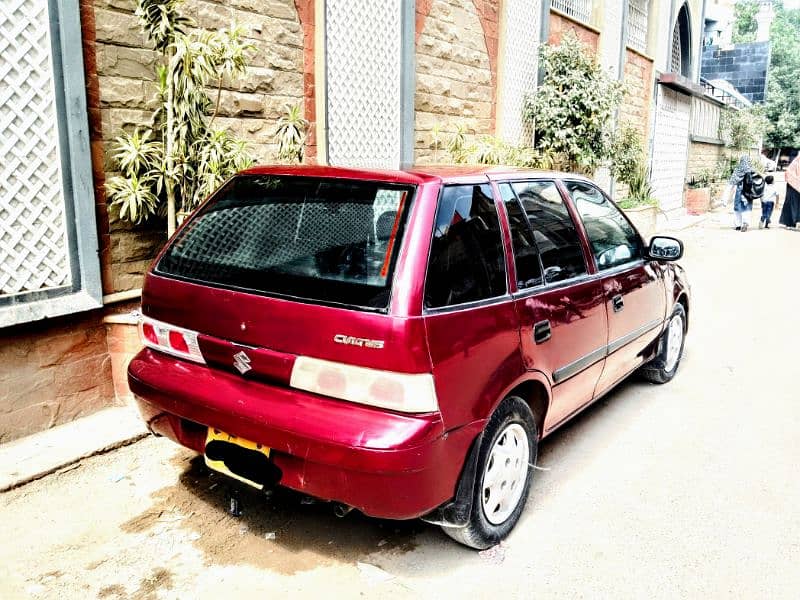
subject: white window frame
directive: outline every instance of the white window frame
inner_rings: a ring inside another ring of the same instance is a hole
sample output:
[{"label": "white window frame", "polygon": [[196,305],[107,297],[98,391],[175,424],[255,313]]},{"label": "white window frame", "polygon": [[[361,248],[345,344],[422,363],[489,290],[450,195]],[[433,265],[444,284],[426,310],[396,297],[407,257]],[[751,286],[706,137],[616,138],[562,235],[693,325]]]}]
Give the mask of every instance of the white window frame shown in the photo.
[{"label": "white window frame", "polygon": [[95,199],[92,171],[82,45],[82,35],[78,0],[47,0],[51,33],[51,50],[57,117],[59,121],[59,150],[62,169],[62,181],[65,210],[64,214],[72,273],[72,285],[65,289],[36,291],[4,297],[0,301],[0,328],[94,309],[102,306],[102,289],[95,212]]}]

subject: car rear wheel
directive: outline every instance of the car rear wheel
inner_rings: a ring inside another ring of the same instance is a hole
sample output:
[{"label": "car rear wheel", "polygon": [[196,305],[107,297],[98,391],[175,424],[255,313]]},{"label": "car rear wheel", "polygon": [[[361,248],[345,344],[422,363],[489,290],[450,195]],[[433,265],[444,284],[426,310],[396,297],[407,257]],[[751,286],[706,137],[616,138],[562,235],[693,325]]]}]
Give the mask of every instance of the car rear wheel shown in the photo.
[{"label": "car rear wheel", "polygon": [[476,549],[483,549],[493,546],[506,537],[519,519],[528,496],[538,449],[538,434],[536,424],[529,406],[520,398],[512,396],[505,399],[493,413],[485,429],[479,452],[473,492],[472,508],[468,523],[463,527],[441,527],[446,534],[460,543]]},{"label": "car rear wheel", "polygon": [[659,354],[650,362],[641,368],[641,374],[644,379],[652,383],[662,384],[671,380],[677,371],[683,353],[686,328],[686,314],[682,304],[676,304],[667,326],[661,338],[659,346]]}]

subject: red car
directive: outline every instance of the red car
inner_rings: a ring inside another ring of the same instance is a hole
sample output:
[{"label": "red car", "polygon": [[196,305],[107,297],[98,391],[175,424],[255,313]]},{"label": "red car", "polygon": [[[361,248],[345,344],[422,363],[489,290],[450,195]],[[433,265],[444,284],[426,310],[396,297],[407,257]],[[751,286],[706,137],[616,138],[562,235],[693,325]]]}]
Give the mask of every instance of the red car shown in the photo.
[{"label": "red car", "polygon": [[423,168],[397,172],[280,166],[250,169],[229,180],[179,230],[148,271],[143,289],[141,333],[145,347],[129,365],[129,381],[149,428],[205,455],[207,465],[258,488],[280,485],[335,503],[340,514],[353,507],[373,517],[428,520],[468,547],[485,548],[505,537],[519,518],[527,499],[540,440],[636,371],[656,384],[670,381],[679,366],[688,322],[690,292],[682,268],[673,263],[684,251],[678,239],[654,237],[647,246],[623,213],[587,178],[567,174],[480,168]]}]

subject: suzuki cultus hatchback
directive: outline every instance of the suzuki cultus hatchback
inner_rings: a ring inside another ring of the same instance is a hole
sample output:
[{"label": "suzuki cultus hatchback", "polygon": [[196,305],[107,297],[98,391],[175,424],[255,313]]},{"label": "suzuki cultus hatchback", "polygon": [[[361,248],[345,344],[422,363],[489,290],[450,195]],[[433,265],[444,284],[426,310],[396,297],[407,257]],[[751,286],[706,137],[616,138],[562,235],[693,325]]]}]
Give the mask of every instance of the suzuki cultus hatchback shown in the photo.
[{"label": "suzuki cultus hatchback", "polygon": [[229,180],[180,229],[148,271],[143,289],[141,334],[145,347],[129,365],[129,381],[149,428],[203,454],[209,467],[260,489],[279,485],[381,518],[429,520],[463,544],[482,549],[500,541],[518,521],[529,493],[539,441],[635,371],[654,383],[668,382],[678,369],[688,322],[690,292],[682,269],[674,263],[684,252],[680,241],[658,236],[646,245],[623,213],[591,182],[579,176],[528,171],[444,168],[388,172],[315,167],[271,167],[250,169]]}]

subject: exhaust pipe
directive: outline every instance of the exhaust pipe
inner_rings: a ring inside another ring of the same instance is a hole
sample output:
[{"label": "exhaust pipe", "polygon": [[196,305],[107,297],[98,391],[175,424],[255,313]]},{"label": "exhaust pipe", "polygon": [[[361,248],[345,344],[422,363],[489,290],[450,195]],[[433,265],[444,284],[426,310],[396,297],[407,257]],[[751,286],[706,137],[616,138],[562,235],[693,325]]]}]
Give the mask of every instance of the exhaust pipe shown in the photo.
[{"label": "exhaust pipe", "polygon": [[342,518],[348,515],[353,509],[353,507],[339,503],[336,503],[333,508],[333,511],[336,517]]}]

